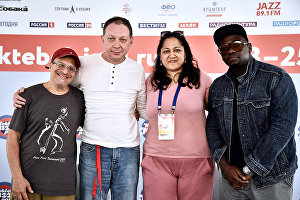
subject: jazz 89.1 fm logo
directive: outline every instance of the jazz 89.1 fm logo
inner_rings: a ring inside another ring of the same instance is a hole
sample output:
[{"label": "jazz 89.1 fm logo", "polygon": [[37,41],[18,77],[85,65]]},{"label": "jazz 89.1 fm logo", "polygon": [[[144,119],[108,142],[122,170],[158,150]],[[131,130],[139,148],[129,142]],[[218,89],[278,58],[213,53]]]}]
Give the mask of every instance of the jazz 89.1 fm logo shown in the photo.
[{"label": "jazz 89.1 fm logo", "polygon": [[11,185],[10,183],[6,182],[0,182],[0,199],[3,200],[8,200],[10,199]]},{"label": "jazz 89.1 fm logo", "polygon": [[2,115],[4,116],[0,116],[0,139],[7,139],[8,134],[8,130],[11,119],[11,116],[9,115]]}]

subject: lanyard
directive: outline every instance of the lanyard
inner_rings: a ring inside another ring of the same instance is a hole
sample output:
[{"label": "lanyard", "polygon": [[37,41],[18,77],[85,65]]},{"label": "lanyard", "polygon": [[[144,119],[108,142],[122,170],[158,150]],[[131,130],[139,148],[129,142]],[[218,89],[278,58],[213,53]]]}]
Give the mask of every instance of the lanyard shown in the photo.
[{"label": "lanyard", "polygon": [[92,200],[95,200],[96,195],[97,183],[97,175],[98,173],[98,178],[100,193],[100,199],[102,200],[102,185],[101,168],[101,160],[100,151],[100,147],[99,145],[95,146],[97,147],[96,156],[96,173],[93,187],[92,196]]},{"label": "lanyard", "polygon": [[[172,114],[174,114],[177,100],[178,95],[181,88],[180,84],[179,83],[175,94],[173,99],[172,110]],[[162,95],[162,91],[164,90],[160,89],[159,91],[158,106],[158,110],[159,114],[161,113],[161,109]]]}]

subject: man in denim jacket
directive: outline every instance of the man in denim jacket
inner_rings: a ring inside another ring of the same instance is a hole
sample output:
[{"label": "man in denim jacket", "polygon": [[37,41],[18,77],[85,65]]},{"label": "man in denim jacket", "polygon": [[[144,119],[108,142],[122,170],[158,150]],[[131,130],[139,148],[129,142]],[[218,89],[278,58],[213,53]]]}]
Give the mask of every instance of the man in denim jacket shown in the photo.
[{"label": "man in denim jacket", "polygon": [[297,168],[296,146],[294,136],[297,114],[297,97],[295,88],[291,78],[283,69],[272,65],[255,60],[251,55],[252,46],[243,27],[236,24],[220,27],[214,34],[214,39],[223,60],[229,67],[228,72],[216,79],[210,87],[207,124],[206,130],[209,145],[214,158],[220,167],[223,175],[223,186],[226,199],[273,199],[292,199],[292,192],[293,176]]}]

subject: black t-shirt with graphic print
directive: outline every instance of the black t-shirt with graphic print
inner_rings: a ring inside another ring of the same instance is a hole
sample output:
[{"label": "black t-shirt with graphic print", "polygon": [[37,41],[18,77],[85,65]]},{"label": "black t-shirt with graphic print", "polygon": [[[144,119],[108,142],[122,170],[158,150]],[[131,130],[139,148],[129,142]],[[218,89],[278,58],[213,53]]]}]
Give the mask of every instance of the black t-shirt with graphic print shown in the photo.
[{"label": "black t-shirt with graphic print", "polygon": [[26,99],[26,105],[21,108],[15,110],[11,120],[9,128],[20,133],[21,133],[20,146],[20,159],[23,176],[29,181],[35,193],[43,195],[71,195],[75,194],[76,184],[76,132],[79,126],[83,126],[85,106],[83,93],[79,90],[70,86],[69,91],[63,95],[55,95],[49,92],[41,83],[28,88],[20,95]]}]

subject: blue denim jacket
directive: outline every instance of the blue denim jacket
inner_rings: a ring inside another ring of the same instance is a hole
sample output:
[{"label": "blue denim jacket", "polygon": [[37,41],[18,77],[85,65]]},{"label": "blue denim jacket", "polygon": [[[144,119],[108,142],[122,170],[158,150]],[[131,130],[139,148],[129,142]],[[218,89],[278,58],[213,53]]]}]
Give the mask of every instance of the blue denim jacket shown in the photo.
[{"label": "blue denim jacket", "polygon": [[[258,188],[280,182],[288,178],[294,174],[297,168],[296,143],[295,145],[294,131],[297,118],[298,102],[295,87],[289,75],[281,68],[265,63],[258,61],[251,57],[248,64],[246,73],[238,78],[240,84],[238,88],[237,107],[237,120],[240,138],[244,155],[244,159],[248,167],[255,172],[253,179]],[[229,72],[216,79],[210,87],[207,123],[206,128],[208,143],[215,161],[219,164],[221,158],[226,151],[227,153],[227,159],[230,163],[230,157],[232,129],[233,109],[234,87],[233,80]]]}]

